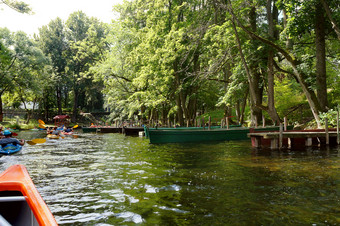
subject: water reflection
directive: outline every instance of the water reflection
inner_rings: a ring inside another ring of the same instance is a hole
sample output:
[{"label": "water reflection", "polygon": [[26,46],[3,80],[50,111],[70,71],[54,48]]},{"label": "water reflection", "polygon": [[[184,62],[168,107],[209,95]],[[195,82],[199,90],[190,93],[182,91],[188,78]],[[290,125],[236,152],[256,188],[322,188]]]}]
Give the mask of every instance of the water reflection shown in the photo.
[{"label": "water reflection", "polygon": [[[79,134],[78,138],[69,137],[57,140],[49,140],[43,144],[27,146],[19,155],[0,157],[0,171],[14,164],[25,164],[40,193],[47,203],[60,225],[133,225],[137,224],[158,225],[220,225],[317,224],[326,225],[340,223],[339,216],[340,178],[339,174],[340,162],[339,147],[324,149],[313,148],[306,150],[277,151],[255,150],[250,147],[250,142],[230,142],[199,144],[183,144],[151,145],[144,138],[134,137],[125,137],[120,134]],[[23,132],[19,135],[27,140],[45,136],[40,132]]]}]

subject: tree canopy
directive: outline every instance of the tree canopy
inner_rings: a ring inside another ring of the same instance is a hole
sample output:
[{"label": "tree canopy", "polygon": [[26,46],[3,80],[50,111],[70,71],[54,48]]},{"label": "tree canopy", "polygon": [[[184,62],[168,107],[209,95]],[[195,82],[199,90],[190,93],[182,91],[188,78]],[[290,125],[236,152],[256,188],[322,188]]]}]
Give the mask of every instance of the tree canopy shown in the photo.
[{"label": "tree canopy", "polygon": [[[237,116],[232,120],[236,123],[248,123],[253,125],[260,122],[263,118],[276,124],[281,122],[286,115],[290,121],[303,123],[314,118],[316,126],[321,127],[324,112],[333,111],[339,104],[340,83],[339,78],[339,46],[340,2],[327,0],[296,1],[280,0],[214,0],[210,1],[194,0],[155,0],[151,1],[131,0],[115,6],[113,10],[121,16],[110,24],[105,24],[94,18],[90,18],[80,11],[72,13],[66,22],[57,18],[41,28],[34,40],[26,40],[20,51],[15,49],[13,39],[8,38],[12,33],[4,28],[1,32],[0,46],[2,94],[13,92],[19,94],[24,87],[30,90],[31,98],[26,97],[30,102],[35,95],[40,110],[47,119],[52,112],[60,113],[69,109],[75,122],[80,111],[99,111],[106,107],[111,113],[108,122],[120,119],[138,119],[148,122],[154,120],[164,124],[175,121],[181,125],[194,124],[202,114],[217,110],[222,112],[219,119],[229,116]],[[9,70],[15,60],[22,71],[19,76],[36,76],[42,85],[38,88],[28,82],[23,84],[7,82],[17,75]],[[20,52],[28,53],[25,46],[33,42],[39,57],[30,54],[30,59],[38,61],[42,65],[23,69],[29,65]],[[304,118],[297,109],[302,109]]]}]

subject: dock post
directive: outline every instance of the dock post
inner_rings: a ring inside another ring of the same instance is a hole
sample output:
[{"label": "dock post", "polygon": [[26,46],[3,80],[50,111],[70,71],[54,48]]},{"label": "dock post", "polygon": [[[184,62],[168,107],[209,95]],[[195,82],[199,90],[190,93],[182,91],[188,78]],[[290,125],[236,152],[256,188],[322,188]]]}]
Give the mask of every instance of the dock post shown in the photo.
[{"label": "dock post", "polygon": [[339,127],[339,110],[338,108],[337,115],[337,144],[339,145],[340,144],[340,140]]},{"label": "dock post", "polygon": [[326,145],[329,145],[329,137],[328,122],[328,118],[325,118],[325,129],[326,141]]},{"label": "dock post", "polygon": [[226,120],[226,124],[228,130],[229,128],[229,119],[227,115]]},{"label": "dock post", "polygon": [[273,138],[272,140],[271,138],[271,149],[277,149],[278,147],[278,139],[277,138]]},{"label": "dock post", "polygon": [[264,128],[266,123],[265,122],[265,117],[266,116],[262,115],[262,127]]},{"label": "dock post", "polygon": [[284,131],[287,131],[287,123],[288,125],[287,121],[287,117],[284,117]]},{"label": "dock post", "polygon": [[258,148],[261,147],[261,137],[255,137],[257,136],[253,137],[254,141],[254,147]]},{"label": "dock post", "polygon": [[281,149],[283,145],[283,126],[281,122],[280,124],[279,139],[279,148]]},{"label": "dock post", "polygon": [[224,124],[223,119],[221,119],[221,128],[223,128]]},{"label": "dock post", "polygon": [[312,145],[312,139],[313,138],[310,137],[306,138],[305,145],[307,147],[313,146]]}]

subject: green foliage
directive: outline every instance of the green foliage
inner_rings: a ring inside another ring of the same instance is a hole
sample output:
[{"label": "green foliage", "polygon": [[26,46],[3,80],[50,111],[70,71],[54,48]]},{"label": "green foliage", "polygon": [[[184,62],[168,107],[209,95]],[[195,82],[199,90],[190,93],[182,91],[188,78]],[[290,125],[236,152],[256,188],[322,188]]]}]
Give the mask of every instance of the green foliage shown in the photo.
[{"label": "green foliage", "polygon": [[292,109],[297,106],[303,103],[306,101],[297,83],[293,83],[286,77],[282,79],[276,79],[275,82],[275,92],[276,108],[279,115],[282,118]]},{"label": "green foliage", "polygon": [[[109,120],[135,118],[163,120],[174,117],[183,124],[183,119],[195,119],[198,112],[213,112],[217,109],[230,108],[245,108],[245,119],[256,110],[255,105],[249,105],[255,94],[249,91],[252,87],[259,92],[258,104],[263,110],[268,104],[267,92],[268,82],[268,50],[274,51],[275,97],[275,106],[280,118],[289,113],[294,121],[300,120],[294,112],[295,107],[308,103],[304,95],[308,91],[312,96],[316,94],[315,28],[314,19],[319,1],[275,0],[278,11],[272,6],[274,14],[280,15],[275,25],[275,38],[268,34],[269,26],[267,19],[267,1],[263,0],[248,1],[242,0],[220,1],[218,6],[215,1],[170,1],[160,0],[150,1],[132,0],[113,7],[120,17],[110,25],[102,23],[80,11],[72,13],[66,22],[58,18],[41,28],[39,36],[33,41],[22,32],[12,33],[6,29],[0,29],[0,93],[7,105],[16,106],[20,103],[32,102],[38,103],[41,110],[53,113],[55,109],[73,108],[74,116],[79,111],[97,111],[105,107],[112,112]],[[339,104],[339,43],[326,16],[327,80],[330,108]],[[336,22],[340,20],[338,3],[327,0]],[[236,27],[234,31],[230,8],[238,19],[233,21]],[[289,61],[283,51],[293,58],[294,62]],[[283,9],[287,17],[283,21]],[[241,58],[240,49],[244,58]]]},{"label": "green foliage", "polygon": [[320,116],[322,124],[325,125],[325,120],[327,117],[329,127],[333,127],[333,128],[337,126],[337,116],[340,109],[339,108],[337,109],[331,109],[326,112],[320,113]]},{"label": "green foliage", "polygon": [[204,118],[204,122],[208,122],[209,121],[209,117],[211,117],[211,122],[215,124],[220,124],[221,121],[224,117],[224,110],[222,109],[216,109],[218,110],[210,111],[207,113],[203,114],[198,118]]},{"label": "green foliage", "polygon": [[1,0],[0,2],[0,6],[2,4],[4,4],[13,9],[21,13],[25,13],[29,14],[32,13],[32,10],[27,3],[21,1],[11,0]]}]

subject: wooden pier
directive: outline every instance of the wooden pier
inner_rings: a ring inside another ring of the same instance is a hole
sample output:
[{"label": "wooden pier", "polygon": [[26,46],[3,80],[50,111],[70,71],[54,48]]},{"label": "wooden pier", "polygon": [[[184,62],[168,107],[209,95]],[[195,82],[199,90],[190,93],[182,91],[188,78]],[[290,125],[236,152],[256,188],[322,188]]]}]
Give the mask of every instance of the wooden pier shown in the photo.
[{"label": "wooden pier", "polygon": [[264,147],[269,147],[272,149],[282,148],[284,147],[291,148],[297,146],[302,146],[309,147],[315,145],[329,145],[336,144],[340,145],[339,118],[339,110],[337,113],[337,128],[328,129],[328,120],[329,119],[325,118],[325,129],[303,130],[293,130],[287,131],[286,128],[284,132],[283,127],[280,123],[280,131],[270,132],[257,132],[254,130],[250,130],[250,132],[247,136],[251,138],[252,146],[257,148]]},{"label": "wooden pier", "polygon": [[248,135],[251,139],[253,147],[269,147],[273,149],[279,148],[286,147],[290,148],[296,146],[304,146],[308,147],[313,145],[326,144],[326,145],[339,143],[337,141],[338,134],[337,131],[329,131],[327,134],[324,130],[322,131],[295,131],[275,132],[271,132],[249,133]]}]

